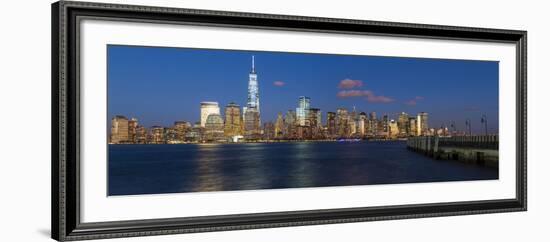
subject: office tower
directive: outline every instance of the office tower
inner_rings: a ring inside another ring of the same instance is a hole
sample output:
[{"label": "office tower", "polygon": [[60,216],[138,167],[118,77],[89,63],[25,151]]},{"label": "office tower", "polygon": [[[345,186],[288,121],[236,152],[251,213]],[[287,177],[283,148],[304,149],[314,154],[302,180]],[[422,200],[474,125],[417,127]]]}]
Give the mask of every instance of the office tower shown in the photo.
[{"label": "office tower", "polygon": [[322,134],[322,117],[321,110],[317,108],[311,108],[308,110],[308,114],[307,123],[310,124],[306,127],[309,127],[309,135],[311,135],[307,138],[319,138]]},{"label": "office tower", "polygon": [[127,118],[123,116],[117,115],[112,119],[111,126],[111,143],[116,144],[129,142],[129,125],[128,120]]},{"label": "office tower", "polygon": [[255,60],[253,55],[252,58],[252,68],[250,73],[249,74],[248,91],[247,104],[246,108],[255,108],[258,113],[260,113],[259,92],[259,88],[258,83],[257,74],[255,70]]},{"label": "office tower", "polygon": [[362,112],[358,115],[358,131],[359,135],[364,136],[367,134],[368,126],[368,121],[366,113]]},{"label": "office tower", "polygon": [[136,143],[139,144],[146,144],[147,142],[147,129],[145,127],[141,126],[138,125],[136,129]]},{"label": "office tower", "polygon": [[401,112],[398,118],[397,125],[398,123],[399,132],[400,130],[399,135],[403,137],[407,136],[409,133],[409,117],[407,113],[403,112]]},{"label": "office tower", "polygon": [[214,114],[220,114],[220,109],[218,103],[219,102],[201,102],[201,110],[200,108],[201,114],[200,125],[201,127],[205,127],[206,121],[209,115]]},{"label": "office tower", "polygon": [[422,113],[418,113],[417,118],[417,134],[418,136],[422,135],[426,135],[429,133],[428,120],[428,113],[424,112],[420,112]]},{"label": "office tower", "polygon": [[417,121],[416,117],[409,117],[409,124],[408,129],[409,131],[408,135],[411,136],[418,136],[417,127]]},{"label": "office tower", "polygon": [[334,112],[327,112],[327,121],[326,119],[327,132],[330,138],[331,137],[336,137],[337,133],[336,118],[336,113]]},{"label": "office tower", "polygon": [[240,111],[240,106],[232,102],[225,106],[225,120],[224,135],[227,137],[231,137],[241,135],[242,123]]},{"label": "office tower", "polygon": [[376,112],[372,112],[370,113],[369,114],[369,126],[370,136],[376,136],[376,135],[378,132],[378,122]]},{"label": "office tower", "polygon": [[399,134],[398,122],[392,119],[388,122],[388,136],[391,138],[397,138]]},{"label": "office tower", "polygon": [[128,120],[128,143],[130,143],[135,144],[137,140],[136,133],[136,129],[138,125],[138,122],[136,118],[130,118],[132,119]]},{"label": "office tower", "polygon": [[275,138],[275,124],[272,122],[267,122],[265,123],[264,124],[264,129],[263,136],[265,140],[271,140]]},{"label": "office tower", "polygon": [[257,74],[255,70],[255,60],[253,55],[252,58],[252,68],[249,74],[248,88],[247,103],[246,107],[243,107],[244,132],[251,139],[251,135],[254,136],[261,134],[260,104],[259,89],[258,83]]},{"label": "office tower", "polygon": [[258,111],[254,108],[248,108],[246,111],[245,115],[244,132],[246,138],[249,139],[259,139],[261,134],[260,119],[260,115]]},{"label": "office tower", "polygon": [[295,137],[295,133],[296,129],[295,129],[297,121],[296,118],[296,112],[293,110],[288,110],[285,116],[284,122],[285,126],[285,138],[287,138],[291,139]]},{"label": "office tower", "polygon": [[350,133],[351,135],[355,135],[358,131],[358,116],[354,105],[352,112],[349,115],[349,119]]},{"label": "office tower", "polygon": [[285,133],[285,127],[284,120],[282,115],[283,114],[279,112],[277,116],[277,118],[274,129],[274,137],[277,138],[282,138]]},{"label": "office tower", "polygon": [[177,131],[173,126],[172,128],[166,127],[168,128],[164,128],[164,136],[163,134],[164,143],[169,144],[175,144],[180,143],[177,138]]},{"label": "office tower", "polygon": [[308,115],[310,107],[310,99],[309,97],[301,96],[299,99],[298,107],[296,109],[297,125],[304,126],[309,125],[308,122]]},{"label": "office tower", "polygon": [[308,111],[308,116],[309,126],[314,127],[320,127],[322,126],[322,122],[321,118],[322,118],[321,110],[317,108],[310,108]]},{"label": "office tower", "polygon": [[184,142],[185,140],[186,133],[191,130],[191,124],[190,122],[182,121],[177,121],[175,122],[174,123],[174,128],[176,131],[176,140],[180,142]]},{"label": "office tower", "polygon": [[210,114],[207,119],[206,121],[205,128],[205,136],[207,141],[216,141],[223,140],[224,138],[224,122],[220,114]]},{"label": "office tower", "polygon": [[350,131],[349,116],[347,109],[343,108],[338,108],[336,113],[336,117],[337,135],[340,137],[347,137],[350,135]]},{"label": "office tower", "polygon": [[159,126],[152,126],[151,129],[150,139],[148,143],[157,144],[163,144],[164,142],[164,128]]},{"label": "office tower", "polygon": [[382,119],[382,122],[383,130],[386,134],[387,133],[389,132],[389,118],[387,114],[385,114]]}]

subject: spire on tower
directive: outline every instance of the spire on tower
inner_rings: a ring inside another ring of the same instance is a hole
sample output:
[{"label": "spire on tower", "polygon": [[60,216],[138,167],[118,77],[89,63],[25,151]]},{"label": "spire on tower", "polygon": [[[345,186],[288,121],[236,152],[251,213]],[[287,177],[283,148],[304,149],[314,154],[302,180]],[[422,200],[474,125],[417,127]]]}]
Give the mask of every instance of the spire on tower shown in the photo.
[{"label": "spire on tower", "polygon": [[252,57],[252,73],[255,73],[255,67],[254,58],[254,54]]}]

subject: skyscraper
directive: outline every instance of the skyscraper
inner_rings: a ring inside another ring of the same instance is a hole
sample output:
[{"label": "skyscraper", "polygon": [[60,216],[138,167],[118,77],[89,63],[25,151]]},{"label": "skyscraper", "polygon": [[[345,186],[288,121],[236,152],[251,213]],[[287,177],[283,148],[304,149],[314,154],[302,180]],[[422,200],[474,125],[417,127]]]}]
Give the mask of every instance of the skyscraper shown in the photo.
[{"label": "skyscraper", "polygon": [[207,119],[206,121],[205,128],[205,133],[207,141],[215,141],[222,140],[224,136],[224,122],[220,114],[210,114]]},{"label": "skyscraper", "polygon": [[296,109],[296,113],[297,121],[298,125],[303,126],[309,125],[308,124],[308,115],[310,107],[310,98],[308,97],[302,96],[300,97],[299,98],[299,104],[297,108]]},{"label": "skyscraper", "polygon": [[322,134],[322,117],[321,110],[317,108],[310,108],[308,111],[308,120],[311,138],[317,138],[321,136]]},{"label": "skyscraper", "polygon": [[136,143],[139,144],[146,144],[147,142],[147,129],[145,127],[137,125],[139,126],[136,129]]},{"label": "skyscraper", "polygon": [[201,102],[201,107],[200,112],[201,110],[201,116],[200,125],[201,127],[205,127],[206,121],[209,115],[214,114],[220,114],[220,109],[218,103],[219,102]]},{"label": "skyscraper", "polygon": [[239,105],[236,104],[232,102],[225,106],[225,120],[224,135],[227,137],[231,137],[239,135],[241,135],[241,129],[242,125]]},{"label": "skyscraper", "polygon": [[409,117],[409,121],[408,130],[409,131],[408,135],[411,136],[418,136],[417,127],[417,121],[416,117],[412,116],[414,117]]},{"label": "skyscraper", "polygon": [[288,110],[285,116],[284,123],[285,121],[285,137],[290,139],[295,138],[296,126],[296,112],[293,110]]},{"label": "skyscraper", "polygon": [[175,122],[174,123],[174,128],[176,131],[176,140],[179,142],[184,142],[186,133],[190,131],[191,129],[191,124],[190,122],[182,121],[177,121]]},{"label": "skyscraper", "polygon": [[250,108],[246,110],[245,117],[244,128],[245,138],[248,139],[256,139],[260,138],[261,132],[260,119],[259,112],[254,108]]},{"label": "skyscraper", "polygon": [[334,112],[327,112],[327,118],[326,120],[327,132],[330,138],[336,137],[337,133],[336,118],[336,113]]},{"label": "skyscraper", "polygon": [[277,118],[274,129],[274,137],[276,138],[280,138],[284,135],[285,131],[284,118],[283,120],[282,113],[279,112],[277,116]]},{"label": "skyscraper", "polygon": [[347,137],[351,134],[351,130],[349,122],[350,120],[348,110],[344,108],[338,108],[336,113],[336,117],[337,135],[340,137]]},{"label": "skyscraper", "polygon": [[409,133],[409,117],[407,113],[403,112],[401,112],[398,118],[397,124],[398,124],[399,131],[399,135],[405,137],[403,136],[407,136]]},{"label": "skyscraper", "polygon": [[129,141],[129,126],[128,119],[124,116],[117,115],[112,119],[111,128],[111,143],[117,144],[120,143],[125,143]]},{"label": "skyscraper", "polygon": [[252,68],[250,74],[249,72],[248,93],[247,104],[247,108],[255,108],[258,112],[259,113],[260,112],[259,93],[259,88],[258,83],[257,74],[255,70],[255,60],[253,55],[252,57]]},{"label": "skyscraper", "polygon": [[259,91],[257,75],[255,68],[255,60],[253,55],[252,58],[252,68],[249,74],[248,88],[247,103],[246,107],[243,107],[243,115],[245,135],[249,137],[254,136],[261,134],[261,121],[260,114]]},{"label": "skyscraper", "polygon": [[417,134],[418,136],[422,135],[426,135],[428,131],[429,127],[428,126],[428,113],[424,112],[420,112],[422,113],[418,113],[417,118],[417,124],[416,122],[417,128]]},{"label": "skyscraper", "polygon": [[366,113],[362,112],[361,112],[358,117],[358,132],[362,137],[366,135],[367,134],[368,126],[368,122]]},{"label": "skyscraper", "polygon": [[137,141],[137,135],[136,130],[138,126],[138,122],[136,118],[130,118],[132,119],[128,120],[128,142],[131,143],[135,144]]},{"label": "skyscraper", "polygon": [[147,143],[158,144],[163,144],[164,142],[164,128],[159,126],[154,126],[152,127],[151,128],[150,141]]}]

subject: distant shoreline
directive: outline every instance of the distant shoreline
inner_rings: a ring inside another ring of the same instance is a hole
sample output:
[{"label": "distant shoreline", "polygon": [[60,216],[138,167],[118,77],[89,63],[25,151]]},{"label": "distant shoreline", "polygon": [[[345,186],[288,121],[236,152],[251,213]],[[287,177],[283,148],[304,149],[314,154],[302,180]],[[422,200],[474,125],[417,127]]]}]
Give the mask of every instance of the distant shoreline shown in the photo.
[{"label": "distant shoreline", "polygon": [[163,143],[159,144],[155,143],[137,144],[131,143],[120,143],[116,144],[112,143],[108,143],[108,145],[188,145],[192,144],[197,145],[224,144],[244,144],[267,143],[310,143],[333,142],[345,143],[366,142],[396,142],[405,141],[408,139],[361,139],[353,140],[355,139],[343,140],[334,140],[289,140],[267,141],[254,141],[232,142],[198,142],[176,143]]}]

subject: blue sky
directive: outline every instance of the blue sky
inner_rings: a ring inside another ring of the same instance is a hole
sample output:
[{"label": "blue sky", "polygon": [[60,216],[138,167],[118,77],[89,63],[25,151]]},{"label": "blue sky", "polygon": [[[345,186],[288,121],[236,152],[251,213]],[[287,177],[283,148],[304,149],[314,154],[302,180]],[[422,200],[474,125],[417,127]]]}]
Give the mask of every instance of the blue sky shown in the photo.
[{"label": "blue sky", "polygon": [[465,129],[465,119],[471,119],[473,133],[482,133],[481,114],[487,115],[489,132],[498,132],[498,62],[485,61],[340,55],[196,49],[108,45],[108,120],[117,115],[138,118],[140,124],[146,127],[155,125],[170,126],[177,120],[196,122],[200,118],[200,101],[218,101],[222,110],[231,101],[243,106],[246,102],[248,75],[251,69],[251,55],[255,56],[259,83],[260,101],[262,121],[274,121],[278,112],[285,112],[290,109],[295,109],[298,104],[298,96],[310,96],[312,107],[320,108],[324,119],[327,111],[334,111],[340,107],[351,109],[355,106],[358,111],[376,112],[379,117],[385,113],[394,118],[402,111],[415,115],[419,112],[428,112],[430,127],[448,126],[453,120],[459,129]]}]

